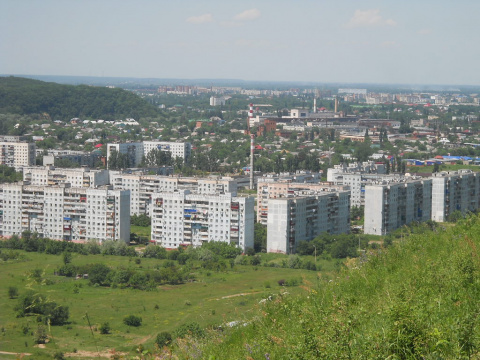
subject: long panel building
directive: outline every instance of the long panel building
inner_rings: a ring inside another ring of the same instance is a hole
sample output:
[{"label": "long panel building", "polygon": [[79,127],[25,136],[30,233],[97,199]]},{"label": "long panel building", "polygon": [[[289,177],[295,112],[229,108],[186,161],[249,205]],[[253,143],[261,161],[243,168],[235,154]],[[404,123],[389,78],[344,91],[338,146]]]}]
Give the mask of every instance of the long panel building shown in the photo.
[{"label": "long panel building", "polygon": [[298,243],[303,240],[308,241],[323,233],[335,234],[346,233],[350,232],[350,194],[349,190],[339,191],[335,189],[317,191],[302,189],[298,190],[289,190],[286,195],[269,198],[268,202],[267,225],[267,252],[287,253],[288,254],[295,253]]},{"label": "long panel building", "polygon": [[0,185],[0,236],[20,235],[24,231],[36,232],[41,236],[57,240],[77,241],[81,242],[93,239],[100,241],[111,240],[129,242],[130,236],[130,193],[126,190],[112,190],[106,187],[97,189],[72,187],[68,184],[45,186],[38,186],[25,183]]},{"label": "long panel building", "polygon": [[36,148],[34,143],[21,142],[7,141],[0,141],[0,165],[6,165],[13,168],[17,171],[21,170],[24,166],[31,166],[35,164]]},{"label": "long panel building", "polygon": [[214,195],[196,194],[186,190],[170,192],[158,192],[152,194],[151,220],[152,218],[151,241],[166,248],[175,248],[188,245],[199,246],[205,242],[214,241],[220,241],[236,245],[244,251],[249,247],[253,248],[254,232],[254,197],[237,197],[229,193]]},{"label": "long panel building", "polygon": [[417,179],[408,179],[401,182],[394,182],[388,183],[385,181],[378,184],[365,186],[365,209],[364,234],[384,235],[402,226],[410,223],[416,220],[420,222],[430,220],[432,213],[432,179],[427,179],[423,180]]}]

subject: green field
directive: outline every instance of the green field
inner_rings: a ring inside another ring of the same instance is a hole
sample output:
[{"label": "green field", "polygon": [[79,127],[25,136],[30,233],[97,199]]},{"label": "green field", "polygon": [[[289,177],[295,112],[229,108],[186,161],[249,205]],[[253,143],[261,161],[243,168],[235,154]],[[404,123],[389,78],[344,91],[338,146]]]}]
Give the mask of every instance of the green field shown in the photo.
[{"label": "green field", "polygon": [[[298,286],[285,288],[277,284],[280,279],[296,279],[300,285],[305,280],[315,284],[318,274],[313,271],[246,265],[236,265],[224,272],[209,271],[199,268],[194,269],[195,281],[180,285],[162,286],[153,291],[91,286],[88,280],[78,280],[54,275],[54,270],[64,264],[62,256],[18,251],[26,259],[0,261],[0,320],[1,332],[0,351],[16,353],[24,352],[34,354],[34,359],[49,358],[56,352],[72,353],[83,354],[86,359],[114,349],[119,352],[133,354],[140,344],[147,349],[153,349],[155,337],[159,332],[175,330],[179,325],[189,322],[197,322],[203,327],[213,327],[232,321],[249,319],[260,300],[271,295],[287,290],[291,296],[304,291]],[[30,289],[43,294],[60,305],[67,305],[70,311],[69,324],[61,326],[50,326],[49,341],[44,349],[34,347],[34,333],[38,325],[35,316],[17,318],[14,309],[19,299],[9,299],[8,287],[17,287],[20,296]],[[133,258],[114,256],[73,254],[72,264],[79,265],[93,263],[104,263],[113,268],[131,268],[139,270],[151,270],[161,265],[165,260],[142,258],[139,265]],[[132,314],[143,318],[141,327],[127,327],[122,321],[125,316]],[[26,273],[34,269],[41,269],[43,273],[41,284],[30,280]],[[97,330],[104,322],[109,322],[112,332],[104,336]],[[88,323],[86,313],[92,326],[93,335]]]}]

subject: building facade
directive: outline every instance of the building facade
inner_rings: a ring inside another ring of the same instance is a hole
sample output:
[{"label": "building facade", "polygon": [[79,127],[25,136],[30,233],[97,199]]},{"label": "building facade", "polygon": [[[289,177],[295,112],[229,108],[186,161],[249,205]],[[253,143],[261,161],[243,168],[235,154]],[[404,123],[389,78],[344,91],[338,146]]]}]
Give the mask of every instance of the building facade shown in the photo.
[{"label": "building facade", "polygon": [[106,187],[99,189],[70,187],[70,184],[43,186],[29,185],[23,183],[3,184],[0,188],[0,236],[21,235],[23,231],[37,232],[40,236],[56,240],[75,241],[82,242],[92,239],[99,241],[114,240],[128,243],[130,238],[130,196],[129,191],[121,190],[112,190]]},{"label": "building facade", "polygon": [[151,241],[166,248],[176,248],[180,246],[201,246],[204,242],[219,241],[235,245],[244,251],[248,248],[253,247],[254,233],[254,197],[236,197],[229,193],[220,195],[211,195],[193,194],[187,189],[174,192],[164,192],[152,194],[151,220],[152,218]]},{"label": "building facade", "polygon": [[430,219],[432,214],[432,179],[410,179],[403,182],[388,183],[371,185],[365,186],[365,207],[364,230],[364,234],[384,235],[402,226],[410,223],[414,221],[422,222]]},{"label": "building facade", "polygon": [[74,169],[66,168],[44,167],[25,167],[23,170],[23,181],[31,184],[29,185],[39,185],[43,186],[64,184],[69,183],[73,187],[95,187],[107,185],[109,184],[109,174],[108,170],[92,170],[88,168],[78,168]]},{"label": "building facade", "polygon": [[287,197],[270,198],[268,203],[267,226],[267,252],[271,252],[291,254],[295,252],[300,241],[309,241],[323,233],[335,234],[346,233],[350,231],[350,191],[314,192],[310,190],[306,190],[302,193],[297,193],[298,196],[291,197]]},{"label": "building facade", "polygon": [[24,166],[31,166],[35,165],[36,148],[34,143],[20,142],[2,141],[0,144],[0,165],[6,165],[13,168],[17,171],[21,170]]},{"label": "building facade", "polygon": [[475,211],[480,208],[480,174],[467,170],[458,170],[460,171],[441,172],[432,174],[432,220],[439,222],[447,221],[448,217],[455,211],[459,211],[463,214]]}]

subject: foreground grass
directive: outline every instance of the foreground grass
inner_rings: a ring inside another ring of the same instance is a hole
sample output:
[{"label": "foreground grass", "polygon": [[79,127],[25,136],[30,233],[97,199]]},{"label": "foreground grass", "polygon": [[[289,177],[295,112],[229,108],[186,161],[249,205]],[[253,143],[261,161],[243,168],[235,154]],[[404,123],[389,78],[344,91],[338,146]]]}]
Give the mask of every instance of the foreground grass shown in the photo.
[{"label": "foreground grass", "polygon": [[245,325],[222,332],[211,332],[206,340],[193,339],[178,343],[174,350],[175,358],[238,359],[458,359],[480,359],[480,237],[480,218],[472,216],[453,227],[438,227],[421,235],[414,235],[391,248],[368,253],[364,258],[353,261],[333,279],[321,278],[318,283],[305,281],[302,297],[288,295],[278,296],[264,305],[259,305],[253,320]]},{"label": "foreground grass", "polygon": [[[96,287],[88,285],[88,280],[77,280],[53,275],[54,270],[62,265],[62,256],[16,251],[24,256],[24,260],[11,260],[0,263],[0,325],[2,329],[0,345],[0,351],[33,353],[35,359],[48,358],[55,352],[89,351],[94,353],[114,350],[131,354],[141,345],[145,348],[152,349],[156,335],[163,331],[172,331],[184,323],[195,321],[203,327],[215,327],[230,321],[249,319],[261,299],[277,294],[283,289],[277,282],[282,279],[286,280],[293,279],[300,283],[305,279],[316,282],[317,272],[260,266],[256,267],[237,265],[225,272],[217,272],[200,269],[193,270],[197,281],[175,286],[162,286],[152,292],[128,289]],[[68,305],[70,312],[70,323],[63,326],[52,326],[49,330],[50,340],[44,349],[34,348],[33,336],[38,326],[35,317],[16,318],[14,308],[19,301],[8,297],[8,287],[17,287],[21,296],[28,288],[45,295],[60,305]],[[121,267],[147,270],[160,266],[166,260],[142,259],[140,264],[127,257],[73,254],[72,264],[104,263],[115,268]],[[123,324],[123,318],[131,314],[143,317],[142,325],[136,329]],[[32,269],[41,269],[43,273],[41,284],[34,282],[27,275]],[[101,335],[98,329],[104,322],[109,322],[112,330],[110,335]],[[300,291],[299,287],[289,287],[288,290],[292,295]]]}]

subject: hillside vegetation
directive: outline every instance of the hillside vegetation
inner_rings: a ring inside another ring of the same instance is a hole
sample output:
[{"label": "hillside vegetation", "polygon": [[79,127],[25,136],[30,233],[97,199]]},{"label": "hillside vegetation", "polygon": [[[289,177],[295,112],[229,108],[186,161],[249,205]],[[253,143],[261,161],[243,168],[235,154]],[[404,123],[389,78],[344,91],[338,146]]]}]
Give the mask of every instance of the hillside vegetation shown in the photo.
[{"label": "hillside vegetation", "polygon": [[116,88],[96,87],[83,85],[73,86],[16,77],[0,77],[0,113],[5,113],[25,115],[36,114],[47,114],[52,119],[60,119],[65,120],[73,117],[112,120],[117,119],[149,117],[157,115],[157,109],[152,105],[136,95],[123,89]]},{"label": "hillside vegetation", "polygon": [[258,306],[255,320],[246,322],[241,326],[221,332],[211,332],[206,340],[191,339],[181,343],[174,350],[179,358],[230,359],[479,359],[480,268],[479,247],[480,218],[474,214],[452,228],[438,225],[432,230],[425,227],[423,234],[415,234],[389,248],[368,253],[362,258],[352,260],[333,278],[320,277],[318,283],[304,282],[304,296],[296,297],[290,295],[278,296]]}]

